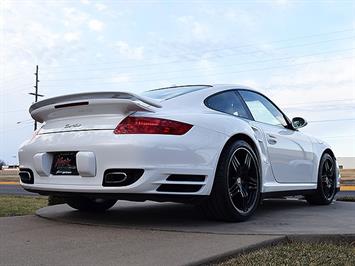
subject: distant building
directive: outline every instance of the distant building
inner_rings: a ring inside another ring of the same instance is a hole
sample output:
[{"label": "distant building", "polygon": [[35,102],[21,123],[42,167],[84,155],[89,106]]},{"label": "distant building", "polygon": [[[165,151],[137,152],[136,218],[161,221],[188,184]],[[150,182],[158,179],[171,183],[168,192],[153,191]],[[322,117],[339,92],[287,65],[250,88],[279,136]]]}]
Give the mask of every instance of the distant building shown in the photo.
[{"label": "distant building", "polygon": [[339,165],[340,168],[343,169],[355,169],[355,157],[337,157],[337,161]]}]

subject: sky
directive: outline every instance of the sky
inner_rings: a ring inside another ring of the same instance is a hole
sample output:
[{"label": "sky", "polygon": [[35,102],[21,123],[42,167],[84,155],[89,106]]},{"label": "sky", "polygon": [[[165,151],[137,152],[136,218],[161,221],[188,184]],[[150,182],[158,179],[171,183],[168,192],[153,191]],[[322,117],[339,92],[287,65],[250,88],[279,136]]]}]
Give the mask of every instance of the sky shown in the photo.
[{"label": "sky", "polygon": [[355,1],[290,1],[286,0],[264,1],[94,1],[90,0],[74,1],[32,1],[0,0],[0,158],[11,164],[17,163],[17,151],[22,142],[33,135],[33,125],[28,109],[35,99],[27,93],[33,92],[35,66],[39,66],[39,91],[46,98],[66,94],[88,91],[105,91],[109,90],[139,92],[164,86],[188,84],[238,84],[250,86],[266,94],[290,117],[301,116],[310,122],[302,131],[322,139],[329,143],[337,156],[355,156]]}]

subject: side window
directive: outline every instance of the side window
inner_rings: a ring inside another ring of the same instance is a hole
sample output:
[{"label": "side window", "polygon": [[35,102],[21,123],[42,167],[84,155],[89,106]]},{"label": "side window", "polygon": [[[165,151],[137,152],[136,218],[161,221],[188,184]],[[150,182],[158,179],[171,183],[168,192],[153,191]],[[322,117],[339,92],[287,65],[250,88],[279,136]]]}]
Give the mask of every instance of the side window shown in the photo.
[{"label": "side window", "polygon": [[241,100],[237,95],[235,91],[227,91],[213,95],[206,99],[205,103],[207,107],[211,108],[211,109],[230,114],[237,116],[246,118],[250,118],[246,109],[245,109]]},{"label": "side window", "polygon": [[257,93],[249,91],[245,91],[241,90],[239,92],[249,109],[254,118],[255,121],[278,126],[282,126],[286,127],[288,125],[283,115],[268,99]]}]

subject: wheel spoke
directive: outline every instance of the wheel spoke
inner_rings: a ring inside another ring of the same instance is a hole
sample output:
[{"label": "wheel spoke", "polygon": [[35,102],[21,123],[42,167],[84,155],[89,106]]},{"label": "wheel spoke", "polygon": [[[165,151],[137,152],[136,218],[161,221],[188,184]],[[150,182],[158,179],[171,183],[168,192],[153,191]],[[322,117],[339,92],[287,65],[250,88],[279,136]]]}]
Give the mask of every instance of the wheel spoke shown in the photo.
[{"label": "wheel spoke", "polygon": [[324,166],[326,173],[330,172],[329,171],[329,168],[328,161],[325,161]]},{"label": "wheel spoke", "polygon": [[243,212],[247,211],[248,208],[247,203],[247,198],[245,197],[241,197],[241,203],[242,207],[241,205],[243,211],[245,211]]},{"label": "wheel spoke", "polygon": [[230,160],[228,171],[228,190],[229,196],[235,208],[240,212],[248,212],[255,204],[258,193],[258,171],[254,156],[247,148],[242,147],[237,149],[232,156]]},{"label": "wheel spoke", "polygon": [[240,187],[240,191],[241,195],[243,198],[247,198],[248,196],[249,195],[247,190],[241,185],[238,187]]},{"label": "wheel spoke", "polygon": [[252,159],[249,153],[246,153],[245,159],[244,162],[244,168],[245,166],[247,170],[249,170],[251,166],[251,159]]},{"label": "wheel spoke", "polygon": [[233,198],[236,194],[240,192],[240,188],[238,183],[236,181],[232,186],[231,188],[230,186],[229,192],[231,197]]},{"label": "wheel spoke", "polygon": [[327,181],[328,177],[325,175],[324,175],[321,177],[322,183],[327,183]]},{"label": "wheel spoke", "polygon": [[251,190],[256,190],[257,188],[257,180],[254,178],[250,177],[246,180],[248,180],[247,183],[249,186],[247,187]]},{"label": "wheel spoke", "polygon": [[237,156],[233,156],[231,161],[233,168],[235,171],[236,172],[238,172],[239,167],[240,169],[240,164],[237,158],[235,157]]}]

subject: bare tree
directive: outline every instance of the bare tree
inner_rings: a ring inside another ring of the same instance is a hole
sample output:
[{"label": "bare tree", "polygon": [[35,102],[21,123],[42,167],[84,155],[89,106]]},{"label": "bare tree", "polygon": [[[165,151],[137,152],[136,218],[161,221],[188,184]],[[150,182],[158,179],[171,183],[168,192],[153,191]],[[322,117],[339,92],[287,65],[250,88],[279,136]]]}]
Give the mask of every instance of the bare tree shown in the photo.
[{"label": "bare tree", "polygon": [[2,167],[6,165],[5,160],[4,162],[1,158],[0,160],[0,169],[2,169]]}]

